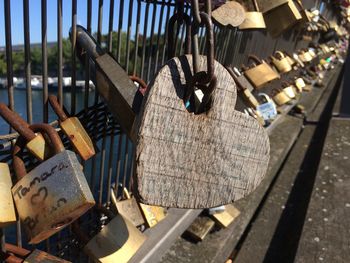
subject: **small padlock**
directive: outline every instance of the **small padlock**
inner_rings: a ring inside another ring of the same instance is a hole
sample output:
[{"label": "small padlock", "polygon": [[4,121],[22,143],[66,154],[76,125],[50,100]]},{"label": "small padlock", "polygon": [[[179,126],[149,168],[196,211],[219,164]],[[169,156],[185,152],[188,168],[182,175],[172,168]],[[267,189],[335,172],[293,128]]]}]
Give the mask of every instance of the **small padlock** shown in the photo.
[{"label": "small padlock", "polygon": [[115,195],[115,191],[112,187],[111,192],[111,196],[112,202],[116,208],[117,212],[122,216],[129,220],[134,226],[139,226],[145,223],[144,219],[142,215],[139,207],[135,198],[130,196],[129,192],[128,191],[124,186],[123,188],[123,192],[125,199],[123,200],[117,200]]},{"label": "small padlock", "polygon": [[294,88],[293,85],[286,81],[283,81],[282,84],[283,91],[284,91],[286,95],[292,99],[294,99],[296,97],[296,93]]},{"label": "small padlock", "polygon": [[280,78],[280,75],[271,68],[265,61],[261,60],[257,57],[254,55],[249,55],[248,59],[248,63],[252,59],[256,64],[249,68],[244,70],[244,74],[250,81],[256,89],[262,88],[263,86],[272,81]]},{"label": "small padlock", "polygon": [[204,240],[205,238],[213,228],[215,226],[215,222],[210,218],[205,216],[198,216],[192,223],[188,228],[185,233],[187,235],[196,242],[199,242]]},{"label": "small padlock", "polygon": [[288,62],[292,67],[296,65],[297,63],[292,57],[292,55],[291,55],[285,51],[283,51],[284,54]]},{"label": "small padlock", "polygon": [[147,226],[151,228],[157,224],[166,217],[166,209],[163,207],[158,206],[148,205],[141,203],[139,203],[141,209],[143,213]]},{"label": "small padlock", "polygon": [[65,150],[60,138],[54,128],[47,124],[36,124],[29,127],[35,131],[38,131],[46,133],[54,147],[55,155],[37,166],[27,174],[22,159],[17,155],[20,153],[23,142],[22,137],[19,137],[13,150],[13,168],[19,181],[12,187],[12,192],[20,220],[29,239],[29,244],[36,244],[46,239],[74,221],[92,207],[95,203],[94,199],[90,190],[75,153]]},{"label": "small padlock", "polygon": [[73,231],[82,242],[85,243],[83,250],[94,262],[105,263],[127,263],[137,251],[145,241],[146,237],[135,227],[133,223],[119,214],[113,218],[109,218],[111,221],[106,225],[103,228],[100,232],[91,239],[81,230],[77,223],[73,223]]},{"label": "small padlock", "polygon": [[279,51],[275,51],[274,55],[270,56],[270,58],[273,64],[277,69],[279,72],[280,73],[286,73],[292,70],[292,66],[291,65],[288,61],[287,57],[285,56],[283,52]]},{"label": "small padlock", "polygon": [[76,151],[80,155],[83,160],[87,160],[95,155],[95,151],[94,146],[91,139],[82,125],[80,121],[77,117],[68,117],[64,111],[59,104],[58,99],[55,95],[51,95],[47,98],[53,109],[59,118],[59,123],[61,128],[68,138]]},{"label": "small padlock", "polygon": [[296,24],[302,17],[293,0],[289,0],[288,2],[273,9],[268,12],[264,13],[264,18],[268,31],[272,37],[276,38]]},{"label": "small padlock", "polygon": [[225,228],[229,226],[240,214],[240,211],[232,204],[228,204],[230,205],[225,205],[225,211],[218,213],[213,214],[212,216],[215,221],[222,227]]},{"label": "small padlock", "polygon": [[21,262],[26,263],[36,263],[40,262],[49,263],[68,263],[71,261],[67,261],[63,259],[59,258],[40,250],[36,249],[32,251],[7,243],[6,242],[4,247],[6,251],[6,252],[4,256],[5,260],[5,262],[12,263],[17,263]]},{"label": "small padlock", "polygon": [[263,15],[260,11],[258,4],[256,0],[253,0],[254,10],[245,12],[245,18],[242,24],[239,25],[239,29],[241,30],[248,29],[262,29],[266,28],[266,26]]},{"label": "small padlock", "polygon": [[279,106],[281,106],[291,101],[291,98],[283,91],[285,90],[275,88],[272,92],[272,97],[275,103]]},{"label": "small padlock", "polygon": [[35,133],[29,128],[29,124],[24,121],[16,112],[10,110],[4,103],[0,103],[0,114],[4,119],[4,120],[8,122],[10,126],[14,128],[21,136],[25,138],[27,142],[25,146],[35,157],[41,161],[48,158],[52,155],[49,145],[45,141],[44,137],[39,133]]},{"label": "small padlock", "polygon": [[299,55],[295,53],[293,53],[293,59],[298,63],[296,64],[302,68],[306,67],[305,66],[304,62],[300,59]]},{"label": "small padlock", "polygon": [[294,83],[296,87],[297,88],[299,93],[303,91],[303,89],[306,85],[303,78],[301,77],[297,77],[294,81]]},{"label": "small padlock", "polygon": [[301,62],[306,63],[312,61],[313,58],[307,49],[301,49],[299,52],[299,58],[303,61]]},{"label": "small padlock", "polygon": [[259,112],[262,117],[266,122],[270,122],[276,118],[278,113],[277,114],[277,109],[275,104],[273,101],[267,94],[263,93],[259,93],[258,95],[262,100],[263,102],[259,104],[259,105],[257,108],[257,112]]},{"label": "small padlock", "polygon": [[4,163],[0,162],[0,228],[2,228],[16,222],[17,219],[16,216],[14,204],[11,191],[12,186],[12,182],[9,167],[7,163]]}]

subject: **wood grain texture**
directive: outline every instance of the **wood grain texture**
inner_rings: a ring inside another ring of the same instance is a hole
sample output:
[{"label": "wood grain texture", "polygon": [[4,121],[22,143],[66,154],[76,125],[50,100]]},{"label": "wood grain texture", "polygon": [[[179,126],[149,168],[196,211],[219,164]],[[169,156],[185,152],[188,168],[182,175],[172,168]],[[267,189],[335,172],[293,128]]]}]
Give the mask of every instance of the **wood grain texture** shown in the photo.
[{"label": "wood grain texture", "polygon": [[[211,108],[208,112],[197,115],[188,112],[184,106],[183,97],[186,81],[191,77],[192,56],[183,56],[168,61],[160,70],[150,85],[137,120],[138,124],[138,141],[136,149],[136,162],[135,191],[137,196],[143,203],[168,207],[189,208],[208,208],[230,203],[247,195],[257,187],[265,175],[269,159],[269,140],[264,128],[260,126],[256,120],[239,112],[234,110],[237,97],[236,86],[232,78],[223,66],[215,61],[215,74],[218,80],[218,84],[213,94],[213,103]],[[200,70],[206,70],[206,57],[201,56],[199,62]]]}]

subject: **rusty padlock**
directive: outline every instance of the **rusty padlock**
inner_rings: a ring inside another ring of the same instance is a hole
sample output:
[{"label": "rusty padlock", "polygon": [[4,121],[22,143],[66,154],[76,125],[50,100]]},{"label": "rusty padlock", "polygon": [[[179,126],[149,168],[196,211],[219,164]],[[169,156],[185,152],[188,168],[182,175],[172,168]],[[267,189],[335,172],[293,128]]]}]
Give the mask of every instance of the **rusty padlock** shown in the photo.
[{"label": "rusty padlock", "polygon": [[280,75],[271,68],[265,61],[261,60],[257,57],[254,55],[249,55],[248,60],[248,62],[252,60],[257,64],[254,64],[248,68],[243,67],[244,69],[244,75],[246,76],[256,89],[262,88],[263,86],[272,81],[280,78]]},{"label": "rusty padlock", "polygon": [[34,124],[29,127],[35,131],[39,131],[46,134],[49,138],[54,147],[55,155],[40,164],[28,173],[26,172],[24,163],[19,155],[23,141],[22,137],[19,137],[13,150],[13,168],[19,181],[12,187],[12,192],[20,220],[31,244],[36,244],[46,239],[74,221],[83,214],[95,204],[95,202],[79,163],[75,153],[65,150],[60,138],[54,128],[47,124]]},{"label": "rusty padlock", "polygon": [[275,8],[264,14],[264,18],[268,31],[273,38],[280,36],[281,34],[289,29],[293,26],[297,24],[302,18],[300,13],[293,0],[289,0],[288,2]]},{"label": "rusty padlock", "polygon": [[110,215],[106,214],[110,221],[105,225],[99,233],[90,239],[82,230],[76,221],[73,225],[73,231],[80,241],[84,243],[83,251],[95,262],[104,263],[127,263],[145,241],[146,237],[135,227],[133,223],[119,214],[112,219]]},{"label": "rusty padlock", "polygon": [[262,11],[261,13],[257,1],[258,0],[253,0],[253,2],[254,10],[245,12],[245,18],[242,24],[239,25],[239,29],[241,30],[250,29],[265,29],[266,27],[266,25],[264,19]]},{"label": "rusty padlock", "polygon": [[76,152],[80,155],[83,160],[87,160],[95,155],[95,151],[94,146],[89,136],[80,121],[77,117],[68,117],[64,111],[59,104],[57,96],[53,95],[49,95],[48,99],[51,106],[59,118],[59,123],[62,130],[72,144]]},{"label": "rusty padlock", "polygon": [[67,261],[63,259],[59,258],[40,250],[36,249],[32,251],[7,243],[5,243],[4,250],[5,248],[6,252],[4,256],[4,261],[8,263],[36,263],[40,262],[51,263],[68,263],[71,261]]},{"label": "rusty padlock", "polygon": [[270,58],[273,64],[277,69],[279,72],[280,73],[286,73],[292,70],[292,67],[284,53],[280,51],[275,51],[275,52]]},{"label": "rusty padlock", "polygon": [[0,228],[6,227],[7,226],[16,222],[16,217],[15,208],[12,196],[11,190],[12,186],[12,182],[9,167],[7,163],[4,163],[0,162]]},{"label": "rusty padlock", "polygon": [[111,188],[111,199],[118,213],[119,214],[127,219],[135,226],[139,226],[144,224],[145,222],[140,210],[140,209],[135,198],[130,195],[128,191],[125,187],[123,187],[123,191],[124,199],[120,200],[117,200],[115,193],[115,189]]},{"label": "rusty padlock", "polygon": [[291,98],[282,90],[284,89],[276,88],[272,90],[272,96],[271,96],[274,102],[279,106],[281,106],[291,101]]},{"label": "rusty padlock", "polygon": [[27,142],[25,146],[35,157],[41,161],[48,158],[52,155],[49,145],[46,143],[44,138],[41,133],[35,133],[29,129],[29,124],[22,119],[16,112],[10,110],[4,103],[0,103],[0,114],[9,125],[15,129],[21,136],[25,138]]}]

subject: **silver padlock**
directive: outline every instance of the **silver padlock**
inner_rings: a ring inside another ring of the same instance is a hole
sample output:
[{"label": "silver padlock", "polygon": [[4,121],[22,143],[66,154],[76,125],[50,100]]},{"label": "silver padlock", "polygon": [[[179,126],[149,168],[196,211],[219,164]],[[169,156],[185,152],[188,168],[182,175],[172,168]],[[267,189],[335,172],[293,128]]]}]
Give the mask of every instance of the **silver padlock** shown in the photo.
[{"label": "silver padlock", "polygon": [[259,97],[263,98],[264,102],[258,105],[257,110],[261,115],[265,121],[270,121],[276,118],[278,113],[277,112],[276,104],[273,101],[267,94],[263,93],[259,93]]},{"label": "silver padlock", "polygon": [[46,239],[74,221],[93,206],[95,202],[75,153],[71,151],[65,150],[61,140],[54,128],[47,124],[36,124],[29,127],[36,132],[39,131],[47,134],[54,148],[55,155],[40,164],[28,173],[26,173],[24,164],[19,155],[22,144],[21,136],[17,141],[13,151],[13,167],[18,179],[18,181],[12,189],[13,196],[20,220],[31,244],[36,244]]}]

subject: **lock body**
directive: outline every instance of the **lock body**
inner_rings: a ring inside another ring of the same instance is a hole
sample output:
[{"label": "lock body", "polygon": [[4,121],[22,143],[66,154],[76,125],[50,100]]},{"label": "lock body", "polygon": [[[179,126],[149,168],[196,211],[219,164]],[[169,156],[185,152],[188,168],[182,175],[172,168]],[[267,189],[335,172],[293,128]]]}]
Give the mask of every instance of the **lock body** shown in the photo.
[{"label": "lock body", "polygon": [[299,77],[300,78],[295,79],[295,82],[294,83],[299,92],[302,92],[304,87],[306,86],[305,82],[304,82],[303,78]]},{"label": "lock body", "polygon": [[287,96],[291,98],[292,99],[296,97],[296,95],[294,89],[292,85],[288,86],[284,88],[283,89],[283,90]]},{"label": "lock body", "polygon": [[7,163],[0,163],[0,228],[2,228],[16,222],[16,216],[14,204],[11,191],[12,186],[12,182],[9,167]]},{"label": "lock body", "polygon": [[142,215],[139,207],[135,198],[131,196],[131,198],[123,200],[117,201],[115,204],[118,213],[129,221],[135,226],[139,226],[145,223],[144,219]]},{"label": "lock body", "polygon": [[239,25],[239,29],[243,30],[246,29],[262,29],[266,28],[266,26],[263,15],[261,12],[251,11],[245,13],[245,19],[242,24]]},{"label": "lock body", "polygon": [[246,105],[255,109],[258,107],[259,103],[254,96],[248,89],[244,89],[238,93],[240,96],[244,101]]},{"label": "lock body", "polygon": [[262,88],[264,85],[273,80],[280,78],[279,74],[272,69],[269,65],[264,62],[256,66],[245,71],[244,72],[245,75],[251,82],[256,89]]},{"label": "lock body", "polygon": [[285,104],[289,102],[291,99],[283,90],[279,92],[273,96],[273,99],[276,104],[280,106]]},{"label": "lock body", "polygon": [[83,214],[95,204],[94,199],[76,156],[73,152],[64,149],[64,151],[52,157],[39,165],[18,181],[12,189],[12,192],[19,216],[29,240],[29,244],[36,244],[49,237],[63,228],[72,222]]},{"label": "lock body", "polygon": [[26,144],[26,147],[35,157],[41,161],[42,161],[52,156],[52,152],[49,147],[42,134],[41,133],[37,133],[35,138],[30,141]]},{"label": "lock body", "polygon": [[258,0],[258,5],[261,12],[265,13],[282,5],[288,2],[288,0]]},{"label": "lock body", "polygon": [[222,227],[225,228],[227,227],[239,216],[240,212],[234,205],[230,204],[229,205],[225,205],[225,211],[218,213],[213,214],[212,216],[215,221]]},{"label": "lock body", "polygon": [[60,123],[60,125],[64,133],[65,133],[72,143],[74,148],[85,161],[94,155],[95,155],[94,145],[93,144],[91,140],[91,139],[82,125],[80,121],[77,117],[70,117]]},{"label": "lock body", "polygon": [[196,242],[203,241],[208,234],[213,228],[215,226],[215,222],[211,219],[208,217],[197,217],[186,231],[187,234]]},{"label": "lock body", "polygon": [[280,56],[280,58],[276,58],[275,56],[271,56],[271,58],[272,62],[277,69],[280,73],[286,73],[292,70],[292,66],[291,65],[288,61],[287,57],[281,52],[279,52]]},{"label": "lock body", "polygon": [[84,250],[95,262],[108,263],[113,263],[117,262],[120,263],[124,263],[128,262],[131,258],[141,246],[145,242],[146,238],[130,221],[124,218],[120,215],[118,215],[110,221],[104,228],[85,245]]},{"label": "lock body", "polygon": [[71,261],[67,261],[63,259],[56,257],[43,251],[41,251],[37,249],[36,249],[32,252],[31,252],[29,256],[24,259],[23,263],[39,263],[37,262],[46,263],[68,263]]},{"label": "lock body", "polygon": [[165,208],[158,206],[153,206],[140,203],[139,204],[142,211],[146,222],[148,226],[148,227],[152,227],[156,225],[159,222],[164,219],[166,215]]}]

